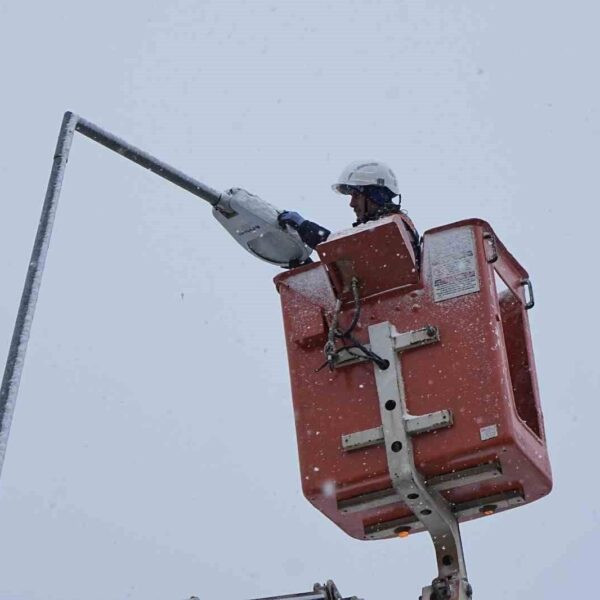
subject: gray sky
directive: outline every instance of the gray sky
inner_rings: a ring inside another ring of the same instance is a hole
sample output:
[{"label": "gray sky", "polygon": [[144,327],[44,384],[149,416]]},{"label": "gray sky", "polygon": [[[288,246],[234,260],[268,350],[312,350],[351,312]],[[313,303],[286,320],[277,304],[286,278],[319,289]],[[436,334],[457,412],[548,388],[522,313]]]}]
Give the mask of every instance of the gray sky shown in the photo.
[{"label": "gray sky", "polygon": [[[559,598],[586,595],[595,572],[599,526],[596,475],[598,406],[596,229],[600,124],[596,2],[388,1],[167,1],[18,3],[0,0],[3,143],[0,148],[0,360],[4,363],[63,111],[72,110],[217,188],[243,186],[282,208],[295,209],[334,230],[349,226],[352,212],[328,187],[348,161],[371,156],[390,163],[398,175],[406,208],[421,231],[467,217],[484,217],[532,275],[537,303],[530,316],[555,481],[553,494],[532,505],[463,526],[468,571],[478,599]],[[431,543],[425,534],[398,541],[362,542],[349,538],[307,503],[301,494],[279,299],[270,279],[279,271],[245,254],[210,217],[209,206],[78,135],[73,145],[0,486],[0,599],[25,600],[183,599],[191,595],[235,600],[310,589],[313,582],[333,578],[343,592],[374,600],[415,597],[436,572]]]}]

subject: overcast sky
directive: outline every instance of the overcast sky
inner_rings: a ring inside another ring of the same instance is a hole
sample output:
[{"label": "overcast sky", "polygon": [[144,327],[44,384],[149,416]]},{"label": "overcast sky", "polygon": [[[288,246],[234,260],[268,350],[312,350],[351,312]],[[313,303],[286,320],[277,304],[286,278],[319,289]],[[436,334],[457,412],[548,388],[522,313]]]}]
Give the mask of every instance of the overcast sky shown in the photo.
[{"label": "overcast sky", "polygon": [[[420,230],[470,217],[484,218],[530,273],[537,301],[530,318],[555,482],[553,494],[539,502],[462,527],[470,580],[480,600],[590,597],[597,566],[599,524],[596,456],[600,416],[596,308],[599,294],[597,257],[599,110],[597,2],[457,0],[234,1],[168,0],[19,2],[0,0],[1,121],[0,172],[0,362],[5,360],[63,111],[74,111],[214,187],[243,186],[281,208],[295,209],[335,231],[354,220],[346,201],[329,188],[347,162],[370,156],[388,162],[397,173],[406,208]],[[414,599],[436,573],[432,544],[426,535],[376,542],[351,540],[302,497],[279,299],[271,280],[279,271],[243,252],[212,219],[208,205],[77,134],[68,167],[0,485],[0,600],[182,600],[190,596],[236,600],[309,590],[314,582],[333,578],[343,593],[371,600]]]}]

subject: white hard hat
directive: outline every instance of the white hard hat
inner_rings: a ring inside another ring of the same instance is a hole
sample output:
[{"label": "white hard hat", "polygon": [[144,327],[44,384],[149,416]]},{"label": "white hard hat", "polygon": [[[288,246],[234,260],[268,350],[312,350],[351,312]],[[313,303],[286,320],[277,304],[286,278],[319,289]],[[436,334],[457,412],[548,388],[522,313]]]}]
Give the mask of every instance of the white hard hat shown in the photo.
[{"label": "white hard hat", "polygon": [[394,195],[398,195],[400,192],[395,174],[386,164],[378,161],[366,161],[356,161],[349,164],[342,172],[336,183],[332,185],[332,189],[342,194],[349,194],[352,187],[365,186],[377,186],[384,187],[391,191]]}]

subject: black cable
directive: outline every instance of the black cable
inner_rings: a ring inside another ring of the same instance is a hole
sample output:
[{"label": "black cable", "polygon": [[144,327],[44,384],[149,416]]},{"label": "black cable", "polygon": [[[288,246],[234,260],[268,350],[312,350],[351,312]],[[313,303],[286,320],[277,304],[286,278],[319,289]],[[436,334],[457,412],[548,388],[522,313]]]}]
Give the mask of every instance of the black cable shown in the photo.
[{"label": "black cable", "polygon": [[[358,358],[362,358],[374,362],[380,369],[384,370],[389,367],[389,361],[380,357],[362,344],[351,335],[359,321],[361,310],[359,291],[359,282],[357,278],[353,276],[351,284],[354,302],[354,312],[352,320],[349,326],[343,330],[339,330],[337,327],[339,316],[341,309],[341,299],[337,299],[332,321],[328,335],[328,340],[324,347],[324,353],[326,357],[326,362],[316,369],[316,373],[320,371],[326,366],[329,366],[330,371],[333,371],[339,358],[340,351],[347,351],[354,356]],[[335,338],[345,340],[350,340],[351,344],[344,345],[338,348],[335,347]],[[358,348],[363,354],[352,354],[351,349]]]},{"label": "black cable", "polygon": [[382,358],[378,355],[366,347],[351,336],[348,337],[354,345],[351,347],[356,347],[362,351],[368,359],[375,363],[380,369],[384,370],[388,368],[390,364],[388,360]]}]

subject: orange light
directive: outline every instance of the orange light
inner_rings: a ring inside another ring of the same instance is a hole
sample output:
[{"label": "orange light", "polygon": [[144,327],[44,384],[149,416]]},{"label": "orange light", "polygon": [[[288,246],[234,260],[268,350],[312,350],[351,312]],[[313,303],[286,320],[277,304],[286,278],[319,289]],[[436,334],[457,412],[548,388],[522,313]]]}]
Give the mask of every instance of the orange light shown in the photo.
[{"label": "orange light", "polygon": [[496,511],[498,507],[496,506],[498,505],[486,505],[480,508],[480,510],[481,514],[488,516],[493,515]]},{"label": "orange light", "polygon": [[409,536],[410,534],[411,533],[407,530],[402,530],[397,533],[397,536],[401,538],[405,538]]}]

